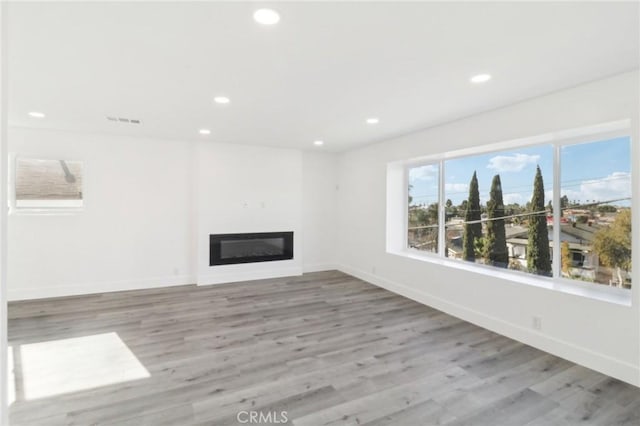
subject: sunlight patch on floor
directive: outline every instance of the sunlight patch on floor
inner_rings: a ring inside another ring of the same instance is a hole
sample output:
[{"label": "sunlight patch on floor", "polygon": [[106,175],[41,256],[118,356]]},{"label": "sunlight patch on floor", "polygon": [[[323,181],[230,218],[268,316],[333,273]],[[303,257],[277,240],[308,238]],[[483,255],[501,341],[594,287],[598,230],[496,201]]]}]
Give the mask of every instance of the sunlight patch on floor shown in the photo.
[{"label": "sunlight patch on floor", "polygon": [[115,332],[21,345],[19,351],[20,361],[18,379],[22,379],[22,387],[25,399],[29,400],[96,388],[98,387],[151,377],[148,371]]}]

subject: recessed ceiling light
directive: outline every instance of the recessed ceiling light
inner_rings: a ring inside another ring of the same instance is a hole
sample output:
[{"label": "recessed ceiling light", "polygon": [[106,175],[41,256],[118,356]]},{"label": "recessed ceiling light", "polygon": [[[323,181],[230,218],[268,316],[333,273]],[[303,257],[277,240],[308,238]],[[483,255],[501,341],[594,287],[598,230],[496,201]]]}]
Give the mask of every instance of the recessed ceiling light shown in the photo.
[{"label": "recessed ceiling light", "polygon": [[259,9],[254,12],[253,17],[255,21],[261,24],[266,25],[273,25],[279,22],[280,16],[275,10],[269,9]]},{"label": "recessed ceiling light", "polygon": [[228,97],[222,96],[217,96],[215,97],[214,98],[214,102],[220,104],[227,104],[231,101],[230,100]]},{"label": "recessed ceiling light", "polygon": [[200,129],[199,132],[202,135],[208,135],[212,132],[208,129]]},{"label": "recessed ceiling light", "polygon": [[490,80],[491,79],[491,75],[489,74],[480,74],[473,76],[470,80],[470,82],[478,84],[480,83],[484,83]]},{"label": "recessed ceiling light", "polygon": [[325,143],[321,140],[317,140],[312,143],[316,146],[321,146]]},{"label": "recessed ceiling light", "polygon": [[369,124],[375,124],[379,123],[379,119],[377,118],[372,118],[374,117],[366,119],[366,122]]},{"label": "recessed ceiling light", "polygon": [[32,111],[28,113],[29,116],[35,118],[44,118],[45,116],[45,114],[41,112],[33,111]]}]

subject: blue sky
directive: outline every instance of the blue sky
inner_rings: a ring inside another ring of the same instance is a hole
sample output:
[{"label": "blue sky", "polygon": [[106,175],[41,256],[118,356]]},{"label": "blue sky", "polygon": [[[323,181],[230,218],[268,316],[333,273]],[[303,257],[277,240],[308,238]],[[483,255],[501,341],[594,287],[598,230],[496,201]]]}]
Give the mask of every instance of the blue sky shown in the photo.
[{"label": "blue sky", "polygon": [[[481,201],[484,205],[488,199],[491,182],[495,174],[500,174],[505,204],[516,203],[523,205],[531,199],[536,166],[540,166],[542,172],[546,193],[545,205],[551,198],[553,179],[553,147],[548,145],[491,153],[475,156],[449,160],[445,161],[445,199],[451,199],[456,206],[468,197],[468,185],[474,170],[477,172]],[[562,148],[561,160],[562,166],[562,194],[567,195],[569,199],[584,202],[601,201],[630,196],[630,145],[628,136],[599,142],[566,146]],[[411,169],[409,181],[412,186],[413,204],[429,204],[437,201],[438,175],[437,165]],[[617,205],[626,205],[618,201]]]},{"label": "blue sky", "polygon": [[[561,160],[562,176],[562,195],[567,195],[570,200],[578,199],[584,202],[603,201],[631,197],[631,184],[630,137],[622,137],[605,141],[566,146],[562,148]],[[615,202],[614,205],[630,205],[626,202]]]}]

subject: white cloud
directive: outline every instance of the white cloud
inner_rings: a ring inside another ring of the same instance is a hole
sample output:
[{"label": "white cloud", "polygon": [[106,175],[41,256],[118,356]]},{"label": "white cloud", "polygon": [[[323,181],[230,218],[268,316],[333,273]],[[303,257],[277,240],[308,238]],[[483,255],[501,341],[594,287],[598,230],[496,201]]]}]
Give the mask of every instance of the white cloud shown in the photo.
[{"label": "white cloud", "polygon": [[546,190],[545,193],[545,203],[548,203],[548,201],[552,201],[553,203],[553,190]]},{"label": "white cloud", "polygon": [[450,191],[454,193],[460,193],[467,192],[468,190],[468,184],[458,183],[446,183],[445,186],[445,191]]},{"label": "white cloud", "polygon": [[421,180],[431,180],[435,179],[438,175],[438,168],[433,165],[427,165],[425,166],[411,168],[409,172],[409,177],[410,181]]},{"label": "white cloud", "polygon": [[505,156],[500,155],[491,158],[487,167],[488,169],[492,169],[499,173],[502,172],[518,172],[523,170],[528,164],[536,164],[541,157],[538,155],[529,155],[516,153],[515,155]]},{"label": "white cloud", "polygon": [[523,204],[524,200],[524,198],[522,194],[518,193],[508,193],[503,195],[503,201],[505,205],[517,203],[518,204]]},{"label": "white cloud", "polygon": [[610,175],[600,179],[587,180],[583,181],[579,184],[579,190],[571,188],[563,189],[561,195],[567,195],[570,201],[578,201],[582,203],[613,200],[631,197],[631,175],[627,172],[615,172]]}]

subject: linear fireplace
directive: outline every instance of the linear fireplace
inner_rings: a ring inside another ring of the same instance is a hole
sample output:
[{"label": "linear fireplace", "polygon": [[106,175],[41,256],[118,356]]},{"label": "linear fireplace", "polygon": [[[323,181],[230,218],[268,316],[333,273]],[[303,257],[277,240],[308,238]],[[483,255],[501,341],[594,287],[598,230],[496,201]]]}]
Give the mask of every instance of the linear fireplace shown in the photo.
[{"label": "linear fireplace", "polygon": [[225,234],[210,234],[210,266],[218,265],[248,263],[272,261],[293,259],[293,232],[271,232],[267,233],[247,233]]}]

